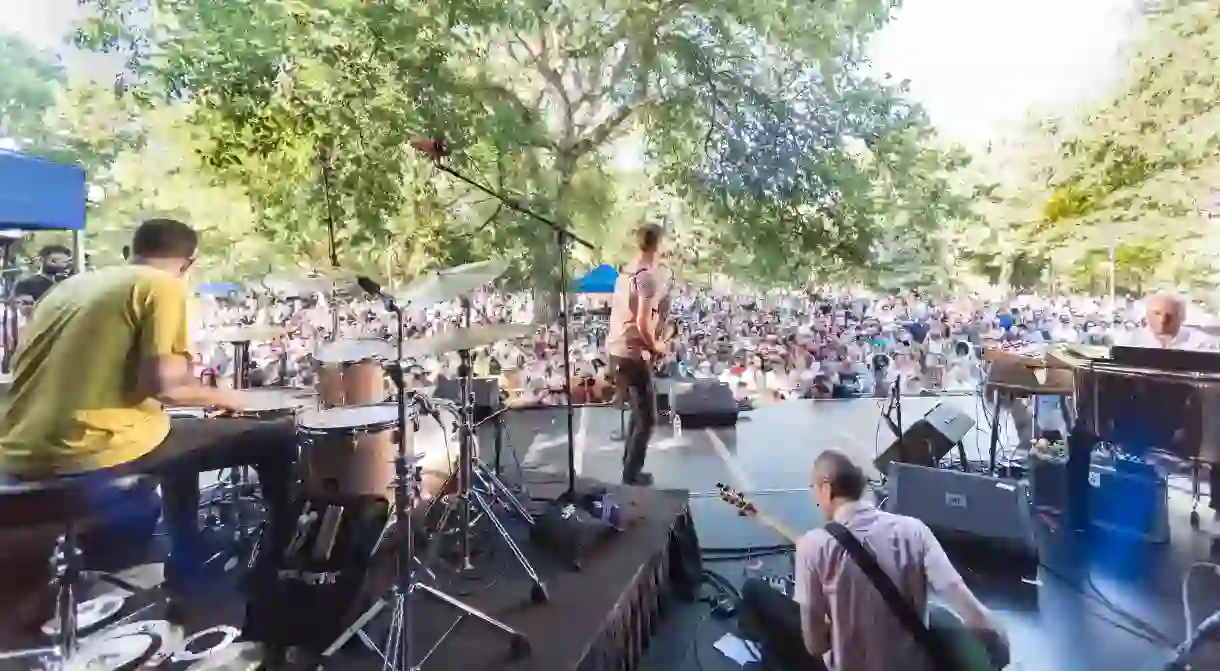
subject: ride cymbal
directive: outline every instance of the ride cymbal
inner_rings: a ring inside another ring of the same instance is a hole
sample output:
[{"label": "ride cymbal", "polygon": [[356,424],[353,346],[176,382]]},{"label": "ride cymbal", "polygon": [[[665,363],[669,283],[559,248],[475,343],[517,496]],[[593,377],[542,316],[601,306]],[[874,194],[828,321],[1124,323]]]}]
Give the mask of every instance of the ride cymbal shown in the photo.
[{"label": "ride cymbal", "polygon": [[403,353],[405,357],[417,358],[422,356],[437,355],[456,351],[476,349],[502,341],[507,341],[529,336],[536,328],[530,325],[514,324],[496,324],[484,326],[477,326],[469,328],[454,328],[428,337],[408,340],[403,343]]},{"label": "ride cymbal", "polygon": [[279,273],[263,278],[259,283],[272,293],[282,296],[308,297],[318,293],[325,294],[336,292],[347,295],[358,295],[360,290],[357,284],[357,273],[340,268],[325,268],[291,273]]},{"label": "ride cymbal", "polygon": [[402,306],[415,310],[428,308],[436,304],[453,300],[470,293],[502,276],[507,270],[507,262],[492,260],[467,264],[431,273],[395,295],[395,299]]}]

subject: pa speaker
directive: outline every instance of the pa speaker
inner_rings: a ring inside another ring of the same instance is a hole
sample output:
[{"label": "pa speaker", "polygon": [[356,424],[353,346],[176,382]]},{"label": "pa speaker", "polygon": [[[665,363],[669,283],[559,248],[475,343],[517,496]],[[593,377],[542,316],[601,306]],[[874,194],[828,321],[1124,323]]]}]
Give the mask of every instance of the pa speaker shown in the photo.
[{"label": "pa speaker", "polygon": [[902,462],[927,466],[935,466],[956,445],[962,440],[974,425],[974,420],[954,406],[940,402],[923,417],[905,429],[901,439],[896,439],[874,462],[875,469],[886,474],[892,462]]},{"label": "pa speaker", "polygon": [[981,474],[932,468],[896,462],[891,464],[887,482],[888,499],[886,509],[891,512],[919,519],[931,529],[944,545],[962,551],[972,550],[1013,560],[1012,566],[1022,572],[1037,567],[1039,554],[1030,513],[1030,505],[1025,485],[1017,481]]},{"label": "pa speaker", "polygon": [[739,409],[731,389],[726,383],[713,379],[698,379],[691,381],[675,382],[670,386],[668,394],[670,412],[679,418],[683,427],[694,428],[735,426],[738,419]]}]

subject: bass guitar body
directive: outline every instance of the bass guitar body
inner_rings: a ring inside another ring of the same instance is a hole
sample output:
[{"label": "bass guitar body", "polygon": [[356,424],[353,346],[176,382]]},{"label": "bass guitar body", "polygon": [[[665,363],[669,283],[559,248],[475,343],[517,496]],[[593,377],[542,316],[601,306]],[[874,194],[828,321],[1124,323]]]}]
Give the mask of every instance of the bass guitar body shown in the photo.
[{"label": "bass guitar body", "polygon": [[966,627],[956,615],[943,607],[929,606],[929,629],[939,640],[952,661],[952,671],[1000,671],[1009,665],[1009,651],[1002,646],[997,639],[990,646],[986,640],[987,632],[977,632]]}]

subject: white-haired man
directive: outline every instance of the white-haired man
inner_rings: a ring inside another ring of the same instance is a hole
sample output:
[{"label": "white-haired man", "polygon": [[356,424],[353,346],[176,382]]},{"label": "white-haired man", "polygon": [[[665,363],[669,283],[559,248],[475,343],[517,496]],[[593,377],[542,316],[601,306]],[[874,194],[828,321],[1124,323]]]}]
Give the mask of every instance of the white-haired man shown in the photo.
[{"label": "white-haired man", "polygon": [[[1159,294],[1148,299],[1145,304],[1145,327],[1128,333],[1115,344],[1137,347],[1189,350],[1220,350],[1220,341],[1201,330],[1185,325],[1187,302],[1182,298],[1167,294]],[[1220,536],[1220,422],[1214,419],[1216,409],[1220,407],[1220,397],[1206,395],[1199,459],[1209,464],[1210,506],[1214,514],[1210,532],[1215,536]]]},{"label": "white-haired man", "polygon": [[1159,294],[1148,299],[1145,304],[1145,327],[1128,333],[1116,343],[1125,346],[1171,349],[1200,350],[1217,349],[1217,341],[1204,332],[1184,325],[1186,314],[1186,303],[1184,299],[1168,294]]}]

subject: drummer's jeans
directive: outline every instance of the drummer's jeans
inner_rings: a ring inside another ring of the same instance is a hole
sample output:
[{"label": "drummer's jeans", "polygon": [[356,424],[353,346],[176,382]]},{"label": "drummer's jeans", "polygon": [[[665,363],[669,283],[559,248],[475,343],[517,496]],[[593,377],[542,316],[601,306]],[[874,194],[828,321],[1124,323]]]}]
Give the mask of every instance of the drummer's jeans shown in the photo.
[{"label": "drummer's jeans", "polygon": [[627,401],[630,412],[624,447],[622,479],[624,484],[636,484],[643,469],[651,436],[657,421],[656,395],[651,366],[645,361],[628,358],[616,358],[615,378],[619,397]]},{"label": "drummer's jeans", "polygon": [[272,561],[280,555],[292,528],[290,504],[290,481],[297,452],[293,420],[264,420],[229,418],[204,419],[173,418],[169,435],[154,451],[121,469],[125,471],[155,475],[161,482],[164,518],[171,544],[171,556],[166,566],[166,586],[171,594],[181,594],[201,586],[198,576],[211,553],[202,545],[199,525],[200,473],[247,465],[256,471],[269,519],[268,532],[263,534],[254,579],[257,584],[274,576]]}]

